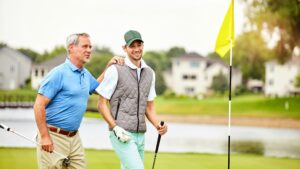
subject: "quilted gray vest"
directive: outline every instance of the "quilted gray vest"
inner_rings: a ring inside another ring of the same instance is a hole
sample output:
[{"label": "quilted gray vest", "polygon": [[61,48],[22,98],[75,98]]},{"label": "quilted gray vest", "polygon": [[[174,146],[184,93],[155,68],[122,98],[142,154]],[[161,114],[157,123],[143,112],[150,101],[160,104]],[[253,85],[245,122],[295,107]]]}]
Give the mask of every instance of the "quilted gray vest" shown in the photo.
[{"label": "quilted gray vest", "polygon": [[117,69],[118,75],[118,82],[115,90],[110,100],[110,109],[112,116],[115,120],[117,125],[123,128],[127,131],[134,132],[146,132],[145,114],[148,97],[150,90],[151,84],[153,77],[153,72],[150,67],[142,68],[139,82],[137,76],[137,69],[132,69],[126,65],[115,65]]}]

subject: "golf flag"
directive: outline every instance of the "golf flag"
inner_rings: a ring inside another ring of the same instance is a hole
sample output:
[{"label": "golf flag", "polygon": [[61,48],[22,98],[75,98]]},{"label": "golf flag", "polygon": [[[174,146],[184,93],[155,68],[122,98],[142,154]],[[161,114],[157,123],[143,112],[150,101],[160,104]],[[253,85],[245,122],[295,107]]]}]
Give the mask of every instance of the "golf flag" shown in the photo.
[{"label": "golf flag", "polygon": [[234,0],[231,0],[231,3],[224,19],[218,35],[217,40],[215,46],[215,51],[222,57],[224,57],[226,53],[230,50],[230,40],[232,43],[232,48],[234,45]]}]

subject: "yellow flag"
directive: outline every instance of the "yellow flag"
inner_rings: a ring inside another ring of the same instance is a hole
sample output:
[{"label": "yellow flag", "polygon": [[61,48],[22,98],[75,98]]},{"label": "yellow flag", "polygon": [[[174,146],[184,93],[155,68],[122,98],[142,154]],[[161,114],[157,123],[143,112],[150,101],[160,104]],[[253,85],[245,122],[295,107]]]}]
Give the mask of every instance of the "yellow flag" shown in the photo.
[{"label": "yellow flag", "polygon": [[232,0],[228,10],[224,19],[218,35],[217,40],[215,46],[215,51],[222,57],[224,57],[226,53],[230,50],[230,41],[232,41],[232,48],[234,45],[234,0]]}]

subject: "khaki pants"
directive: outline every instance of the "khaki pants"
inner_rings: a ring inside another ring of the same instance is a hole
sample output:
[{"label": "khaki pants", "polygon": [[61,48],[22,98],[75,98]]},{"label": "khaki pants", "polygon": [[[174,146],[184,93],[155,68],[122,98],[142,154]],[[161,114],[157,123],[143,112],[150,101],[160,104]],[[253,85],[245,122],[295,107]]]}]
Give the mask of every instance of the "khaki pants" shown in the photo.
[{"label": "khaki pants", "polygon": [[[37,146],[37,154],[38,168],[41,169],[67,169],[65,168],[72,169],[83,169],[87,168],[86,165],[84,151],[79,134],[78,132],[74,137],[70,137],[57,133],[49,131],[49,133],[54,144],[54,150],[59,153],[65,155],[65,156],[70,158],[70,163],[68,167],[63,166],[63,162],[64,158],[59,155],[55,153],[49,153],[41,149],[41,146]],[[38,132],[37,141],[39,143],[41,138],[39,133]]]}]

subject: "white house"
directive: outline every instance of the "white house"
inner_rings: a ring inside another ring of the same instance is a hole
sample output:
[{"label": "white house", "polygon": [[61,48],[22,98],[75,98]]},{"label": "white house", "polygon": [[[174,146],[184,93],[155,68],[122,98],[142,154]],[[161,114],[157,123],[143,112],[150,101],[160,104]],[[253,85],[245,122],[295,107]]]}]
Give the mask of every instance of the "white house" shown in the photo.
[{"label": "white house", "polygon": [[299,89],[295,88],[295,80],[298,73],[300,73],[300,60],[299,56],[295,56],[290,60],[284,64],[280,64],[274,60],[267,62],[266,61],[265,68],[265,95],[268,96],[277,96],[279,97],[284,96],[288,96],[293,93],[297,92]]},{"label": "white house", "polygon": [[[220,60],[216,60],[204,57],[196,53],[189,53],[181,56],[177,57],[172,60],[172,67],[171,71],[165,73],[164,75],[167,86],[172,89],[175,93],[179,94],[194,95],[202,95],[208,92],[208,91],[211,86],[214,76],[218,75],[220,72],[224,75],[228,77],[229,73],[229,67]],[[236,69],[233,69],[232,78],[232,89],[236,88],[236,87],[242,83],[242,75],[240,71]]]},{"label": "white house", "polygon": [[25,85],[26,80],[29,79],[30,75],[31,66],[32,62],[31,62],[30,58],[23,54],[18,51],[8,47],[4,47],[0,49],[0,89],[9,90],[17,89],[18,88],[24,85]]},{"label": "white house", "polygon": [[44,62],[43,62],[40,64],[33,65],[31,75],[31,84],[33,89],[38,89],[40,85],[41,82],[48,72],[53,68],[65,62],[65,60],[67,56],[66,54],[59,56]]}]

